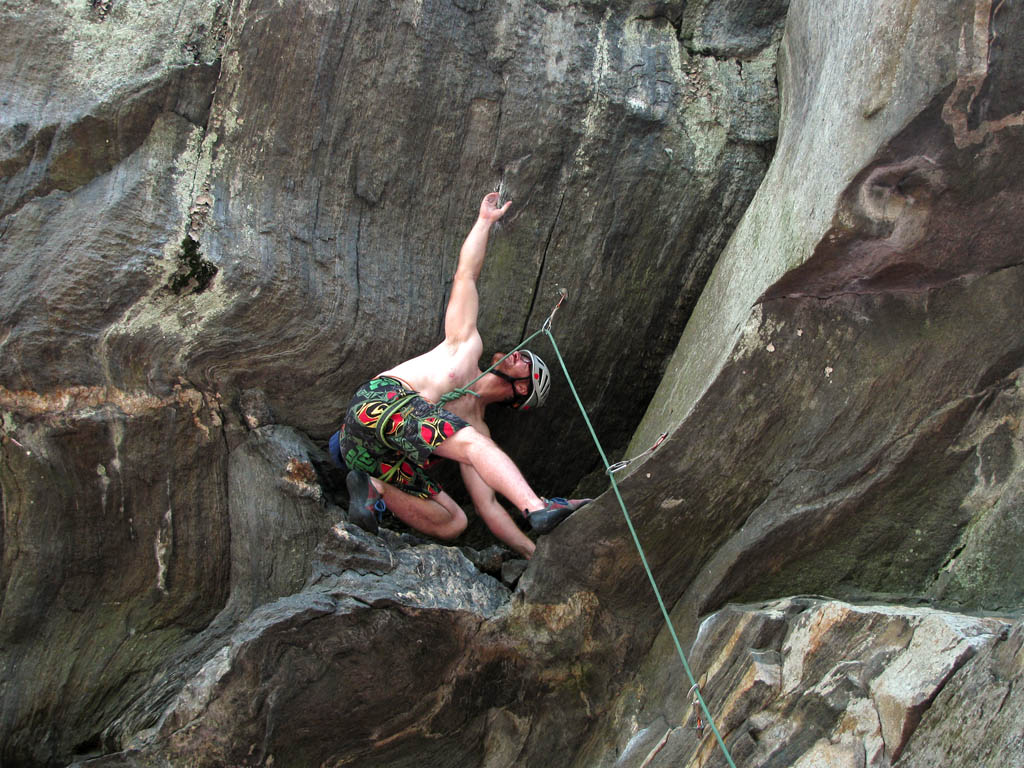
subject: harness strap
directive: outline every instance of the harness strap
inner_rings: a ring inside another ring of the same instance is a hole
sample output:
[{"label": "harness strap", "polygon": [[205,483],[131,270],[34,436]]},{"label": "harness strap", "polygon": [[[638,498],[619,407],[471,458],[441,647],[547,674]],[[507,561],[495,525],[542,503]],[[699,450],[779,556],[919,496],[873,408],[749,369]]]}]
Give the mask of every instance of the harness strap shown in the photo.
[{"label": "harness strap", "polygon": [[[383,444],[394,450],[401,450],[390,441],[385,433],[389,425],[392,417],[399,411],[408,405],[411,401],[420,395],[415,392],[411,392],[399,397],[387,406],[380,416],[375,429],[378,437]],[[394,466],[387,476],[390,476],[395,470]],[[380,479],[387,481],[386,477]]]},{"label": "harness strap", "polygon": [[[512,377],[497,369],[494,369],[489,372],[501,378],[513,386],[513,397],[499,403],[515,408],[519,408],[531,396],[533,389],[533,380],[531,376],[519,377]],[[521,381],[526,381],[531,385],[530,390],[525,394],[520,394],[515,391],[515,384]]]}]

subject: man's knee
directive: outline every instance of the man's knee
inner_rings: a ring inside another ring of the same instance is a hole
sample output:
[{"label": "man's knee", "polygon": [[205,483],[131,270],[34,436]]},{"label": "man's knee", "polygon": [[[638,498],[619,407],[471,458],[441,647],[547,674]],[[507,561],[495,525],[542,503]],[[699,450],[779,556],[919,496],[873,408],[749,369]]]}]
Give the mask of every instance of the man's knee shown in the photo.
[{"label": "man's knee", "polygon": [[460,507],[454,512],[448,510],[451,516],[449,520],[441,526],[436,535],[443,540],[453,540],[457,538],[464,532],[468,525],[468,521],[464,511]]},{"label": "man's knee", "polygon": [[446,443],[453,443],[465,445],[479,443],[483,441],[490,441],[487,437],[477,429],[471,425],[467,425],[459,430],[453,435],[447,439]]}]

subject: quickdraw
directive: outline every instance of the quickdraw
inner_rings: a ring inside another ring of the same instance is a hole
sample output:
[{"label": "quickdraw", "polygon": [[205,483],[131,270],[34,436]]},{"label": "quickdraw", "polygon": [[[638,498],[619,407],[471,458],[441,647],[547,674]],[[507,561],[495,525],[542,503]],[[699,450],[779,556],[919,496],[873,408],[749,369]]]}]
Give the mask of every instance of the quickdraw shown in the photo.
[{"label": "quickdraw", "polygon": [[656,450],[668,436],[668,432],[662,432],[653,445],[643,452],[629,459],[622,460],[608,466],[606,472],[609,474],[617,472],[623,469],[633,462]]}]

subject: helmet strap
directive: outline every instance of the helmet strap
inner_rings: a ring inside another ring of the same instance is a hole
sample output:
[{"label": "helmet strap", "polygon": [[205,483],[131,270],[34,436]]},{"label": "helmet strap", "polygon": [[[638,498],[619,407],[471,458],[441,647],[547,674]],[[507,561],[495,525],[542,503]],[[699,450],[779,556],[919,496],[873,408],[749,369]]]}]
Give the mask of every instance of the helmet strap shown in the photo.
[{"label": "helmet strap", "polygon": [[[518,408],[529,398],[532,393],[532,380],[530,376],[522,377],[512,377],[496,369],[494,369],[489,372],[495,375],[511,384],[513,389],[513,397],[500,402],[502,404],[514,408]],[[530,388],[528,392],[524,394],[519,394],[515,389],[515,384],[520,381],[525,381],[530,382]]]}]

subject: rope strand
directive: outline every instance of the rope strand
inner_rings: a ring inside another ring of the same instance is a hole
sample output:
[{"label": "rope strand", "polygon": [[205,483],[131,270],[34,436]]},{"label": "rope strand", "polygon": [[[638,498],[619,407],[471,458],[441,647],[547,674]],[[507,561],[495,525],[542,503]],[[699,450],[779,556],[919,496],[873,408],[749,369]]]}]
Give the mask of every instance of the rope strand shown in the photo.
[{"label": "rope strand", "polygon": [[442,396],[437,403],[442,406],[464,395],[468,394],[479,397],[477,393],[472,391],[471,387],[484,376],[503,362],[515,352],[522,348],[540,334],[549,331],[556,313],[566,299],[568,294],[567,288],[560,288],[560,298],[545,321],[542,327],[528,337],[481,373],[464,387],[455,388]]},{"label": "rope strand", "polygon": [[551,343],[570,390],[579,408],[603,463],[615,496],[619,504],[643,567],[654,593],[663,618],[685,672],[690,682],[693,699],[698,702],[730,768],[737,768],[707,706],[685,656],[684,652],[632,521],[613,474],[637,459],[657,449],[668,434],[664,432],[649,449],[634,458],[610,464],[592,425],[588,414],[578,394],[551,329],[555,315],[568,296],[567,289],[561,288],[559,300],[541,327],[464,387],[454,389],[440,398],[439,404],[443,405],[466,394],[478,395],[470,389],[473,385],[511,355],[542,333],[546,335]]},{"label": "rope strand", "polygon": [[699,703],[730,767],[737,768],[720,734],[687,661],[680,642],[632,521],[620,492],[612,470],[584,406],[575,388],[554,337],[549,329],[541,329],[545,331],[554,349],[560,365],[575,399],[597,448],[608,475],[613,492],[618,501],[642,564],[653,590],[664,620],[668,629],[685,672],[692,686],[691,690]]}]

